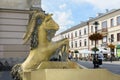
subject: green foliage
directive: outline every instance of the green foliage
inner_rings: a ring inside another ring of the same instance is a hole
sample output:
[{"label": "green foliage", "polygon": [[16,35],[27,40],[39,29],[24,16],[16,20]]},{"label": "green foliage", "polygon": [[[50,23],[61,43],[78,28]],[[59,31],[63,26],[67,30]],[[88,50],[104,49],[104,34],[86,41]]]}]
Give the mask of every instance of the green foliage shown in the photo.
[{"label": "green foliage", "polygon": [[96,47],[94,47],[93,46],[92,51],[98,51],[100,50]]},{"label": "green foliage", "polygon": [[79,51],[77,50],[75,50],[74,53],[79,53]]}]

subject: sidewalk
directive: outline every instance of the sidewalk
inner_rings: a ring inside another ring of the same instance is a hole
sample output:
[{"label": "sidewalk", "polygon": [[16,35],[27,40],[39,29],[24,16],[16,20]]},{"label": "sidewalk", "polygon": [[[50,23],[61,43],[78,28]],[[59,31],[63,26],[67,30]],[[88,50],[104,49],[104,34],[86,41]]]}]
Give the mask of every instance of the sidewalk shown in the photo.
[{"label": "sidewalk", "polygon": [[120,61],[111,61],[113,62],[109,61],[103,61],[103,63],[108,64],[116,64],[120,65]]}]

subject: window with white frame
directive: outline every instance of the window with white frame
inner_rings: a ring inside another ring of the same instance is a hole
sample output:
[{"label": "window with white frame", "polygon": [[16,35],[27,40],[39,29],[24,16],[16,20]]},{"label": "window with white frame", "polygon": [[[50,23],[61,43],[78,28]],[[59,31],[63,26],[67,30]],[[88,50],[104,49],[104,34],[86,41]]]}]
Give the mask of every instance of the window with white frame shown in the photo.
[{"label": "window with white frame", "polygon": [[91,32],[93,32],[93,26],[91,26]]},{"label": "window with white frame", "polygon": [[84,46],[87,46],[87,42],[85,38],[84,41]]},{"label": "window with white frame", "polygon": [[71,48],[73,48],[73,40],[71,43]]},{"label": "window with white frame", "polygon": [[114,34],[111,34],[111,42],[114,42]]},{"label": "window with white frame", "polygon": [[93,40],[91,40],[91,45],[93,45]]},{"label": "window with white frame", "polygon": [[120,16],[118,16],[117,19],[117,25],[120,25]]},{"label": "window with white frame", "polygon": [[107,42],[107,36],[104,36],[102,41],[105,42]]},{"label": "window with white frame", "polygon": [[120,41],[120,33],[117,33],[117,41]]},{"label": "window with white frame", "polygon": [[114,19],[112,19],[114,18],[110,19],[110,26],[113,27],[114,25]]},{"label": "window with white frame", "polygon": [[73,33],[71,33],[71,39],[73,39]]},{"label": "window with white frame", "polygon": [[75,41],[75,46],[77,49],[77,41]]},{"label": "window with white frame", "polygon": [[81,36],[81,30],[79,30],[79,36]]},{"label": "window with white frame", "polygon": [[75,31],[75,37],[77,37],[77,31]]},{"label": "window with white frame", "polygon": [[86,28],[84,28],[84,35],[86,35]]},{"label": "window with white frame", "polygon": [[69,35],[68,33],[68,38],[70,38]]},{"label": "window with white frame", "polygon": [[102,28],[107,28],[107,21],[103,21],[105,22],[102,22]]},{"label": "window with white frame", "polygon": [[82,45],[81,40],[79,40],[79,45],[81,48]]}]

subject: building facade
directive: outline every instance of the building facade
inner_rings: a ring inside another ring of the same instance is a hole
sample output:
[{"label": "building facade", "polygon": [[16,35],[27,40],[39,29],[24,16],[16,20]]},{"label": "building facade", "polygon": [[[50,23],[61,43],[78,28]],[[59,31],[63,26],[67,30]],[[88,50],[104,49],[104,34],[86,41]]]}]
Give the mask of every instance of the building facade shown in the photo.
[{"label": "building facade", "polygon": [[34,8],[40,8],[38,9],[42,10],[41,7],[41,0],[1,0],[0,7],[0,58],[24,58],[28,55],[29,51],[30,47],[29,49],[30,43],[23,45],[23,36],[26,30],[26,28],[28,24],[29,20],[29,16],[31,12],[31,7]]},{"label": "building facade", "polygon": [[97,42],[97,47],[102,50],[102,49],[104,50],[105,48],[106,52],[102,51],[106,54],[111,54],[110,47],[109,49],[108,45],[111,44],[115,45],[115,47],[113,51],[113,54],[116,56],[118,56],[120,53],[119,51],[118,53],[116,48],[120,43],[120,9],[115,9],[117,10],[112,10],[105,13],[100,14],[96,17],[94,18],[90,18],[90,19],[75,26],[59,34],[54,37],[54,40],[59,38],[58,37],[58,36],[62,36],[62,38],[69,38],[69,42],[70,50],[71,51],[75,52],[73,51],[77,50],[81,53],[88,53],[86,52],[90,53],[91,49],[95,46],[95,42],[90,40],[89,37],[91,34],[95,33],[95,25],[93,25],[93,24],[96,20],[99,24],[97,28],[97,32],[102,34],[103,35],[103,39],[98,41]]}]

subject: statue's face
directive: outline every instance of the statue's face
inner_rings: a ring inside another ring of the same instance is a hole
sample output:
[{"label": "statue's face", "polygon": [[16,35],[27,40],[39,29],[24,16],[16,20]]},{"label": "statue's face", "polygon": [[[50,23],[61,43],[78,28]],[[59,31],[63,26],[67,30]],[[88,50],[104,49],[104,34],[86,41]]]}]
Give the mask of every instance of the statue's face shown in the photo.
[{"label": "statue's face", "polygon": [[48,14],[45,18],[44,23],[45,21],[45,29],[48,30],[53,30],[57,31],[59,28],[58,24],[55,22],[51,16],[53,15],[49,14],[51,15]]},{"label": "statue's face", "polygon": [[54,36],[56,32],[59,28],[58,24],[55,22],[51,16],[52,15],[47,15],[44,21],[45,26],[44,27],[44,28],[47,32],[47,37],[50,42],[51,40]]}]

